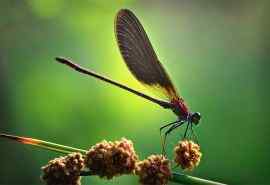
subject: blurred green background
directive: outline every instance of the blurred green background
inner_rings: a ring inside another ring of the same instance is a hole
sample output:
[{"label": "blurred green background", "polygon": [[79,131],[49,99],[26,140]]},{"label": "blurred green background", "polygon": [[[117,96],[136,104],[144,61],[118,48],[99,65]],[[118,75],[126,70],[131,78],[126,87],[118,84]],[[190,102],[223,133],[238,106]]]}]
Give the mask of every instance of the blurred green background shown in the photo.
[{"label": "blurred green background", "polygon": [[[54,61],[55,56],[67,56],[82,65],[142,91],[147,92],[132,76],[123,62],[114,37],[114,16],[120,8],[129,8],[136,14],[144,26],[158,55],[184,99],[192,110],[201,112],[203,117],[201,123],[196,129],[203,155],[200,166],[188,174],[232,184],[269,184],[270,163],[269,132],[269,47],[269,1],[235,1],[229,0],[225,1],[183,1],[153,1],[117,0],[113,1],[103,0],[74,1],[68,0],[30,0],[26,1],[6,0],[0,1],[0,132],[32,137],[86,149],[103,139],[115,140],[124,136],[134,141],[135,147],[141,159],[153,153],[161,153],[159,127],[176,119],[174,114],[138,97],[94,79],[81,75]],[[0,139],[1,157],[0,184],[42,184],[39,179],[41,166],[59,154],[13,143]],[[83,184],[138,184],[136,177],[124,176],[107,181],[94,177],[83,178]],[[169,138],[168,152],[172,155],[172,149],[183,133],[184,127],[175,131]]]}]

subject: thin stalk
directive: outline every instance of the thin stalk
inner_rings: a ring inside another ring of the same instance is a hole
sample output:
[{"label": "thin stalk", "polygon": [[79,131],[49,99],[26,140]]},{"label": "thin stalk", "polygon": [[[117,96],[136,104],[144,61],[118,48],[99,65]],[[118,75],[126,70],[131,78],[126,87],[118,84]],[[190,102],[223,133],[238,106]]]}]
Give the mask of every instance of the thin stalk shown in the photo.
[{"label": "thin stalk", "polygon": [[85,150],[72,147],[67,146],[54,143],[46,141],[36,139],[27,137],[22,137],[13,135],[5,134],[1,133],[0,136],[1,137],[15,141],[20,143],[34,146],[48,150],[49,150],[65,154],[68,154],[74,152],[79,152],[83,154],[84,154],[88,151]]},{"label": "thin stalk", "polygon": [[[1,133],[0,136],[1,137],[18,142],[24,144],[36,146],[36,147],[61,153],[66,154],[68,154],[74,152],[79,152],[85,155],[87,151],[85,150],[67,146],[45,141],[31,138],[12,135],[6,134]],[[195,185],[193,184],[202,185],[225,185],[225,184],[200,178],[178,173],[173,173],[172,178],[169,180],[172,182],[179,183],[187,185]],[[89,176],[94,175],[89,171],[83,171],[82,173],[81,171],[81,176]]]},{"label": "thin stalk", "polygon": [[[186,175],[185,174],[173,173],[173,175],[170,181],[173,182],[180,184],[189,185],[221,185],[227,185],[225,184],[208,180]],[[93,176],[93,173],[90,171],[82,171],[80,175],[81,176]]]},{"label": "thin stalk", "polygon": [[225,185],[225,184],[213,181],[200,178],[187,175],[178,173],[173,173],[173,175],[171,179],[170,180],[170,181],[183,184],[188,185],[192,185],[190,184],[194,185],[196,184],[199,185]]}]

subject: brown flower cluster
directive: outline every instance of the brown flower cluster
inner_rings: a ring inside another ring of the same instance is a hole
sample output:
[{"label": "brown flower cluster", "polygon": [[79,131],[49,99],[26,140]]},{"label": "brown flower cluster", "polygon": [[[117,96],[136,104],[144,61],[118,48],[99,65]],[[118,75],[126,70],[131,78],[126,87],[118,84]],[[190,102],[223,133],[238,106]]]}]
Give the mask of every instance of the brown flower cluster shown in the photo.
[{"label": "brown flower cluster", "polygon": [[124,174],[129,174],[134,172],[135,168],[136,162],[138,158],[133,147],[133,143],[129,140],[123,138],[119,141],[109,142],[105,140],[97,144],[90,149],[87,153],[85,159],[85,163],[86,167],[90,170],[92,174],[97,175],[101,177],[105,177],[110,180],[112,177]]},{"label": "brown flower cluster", "polygon": [[73,153],[64,157],[60,157],[50,161],[47,165],[42,167],[43,173],[41,177],[42,180],[48,185],[79,185],[80,183],[80,171],[83,169],[84,165],[84,161],[82,155],[79,153]]},{"label": "brown flower cluster", "polygon": [[[87,167],[91,175],[96,175],[100,177],[110,179],[116,176],[127,174],[135,174],[139,176],[139,180],[142,185],[163,185],[167,184],[172,175],[169,160],[162,155],[152,155],[143,161],[139,161],[134,149],[133,144],[130,140],[123,138],[121,140],[112,142],[105,141],[105,140],[95,145],[83,156],[79,153],[73,153],[64,157],[60,157],[50,161],[46,166],[42,167],[43,173],[41,179],[48,185],[80,185],[80,174]],[[200,146],[192,141],[188,140],[183,140],[178,143],[175,148],[175,162],[184,169],[191,170],[199,164],[201,156]]]},{"label": "brown flower cluster", "polygon": [[170,169],[169,160],[167,159],[162,155],[151,155],[146,159],[137,163],[136,169],[136,173],[139,177],[140,181],[141,184],[146,185],[163,185],[167,184],[170,177],[171,177],[171,173]]},{"label": "brown flower cluster", "polygon": [[190,140],[182,140],[184,141],[180,141],[176,146],[174,150],[175,154],[175,162],[182,167],[182,169],[192,170],[194,168],[199,164],[202,154],[200,151],[200,146],[192,141]]}]

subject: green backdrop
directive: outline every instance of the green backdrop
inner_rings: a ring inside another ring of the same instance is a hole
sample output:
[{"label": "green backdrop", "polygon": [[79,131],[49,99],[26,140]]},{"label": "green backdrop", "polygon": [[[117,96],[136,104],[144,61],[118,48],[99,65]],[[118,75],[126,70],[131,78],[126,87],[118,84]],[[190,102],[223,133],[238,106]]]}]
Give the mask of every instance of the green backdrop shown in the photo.
[{"label": "green backdrop", "polygon": [[[40,0],[14,1],[0,1],[0,131],[8,133],[32,137],[86,149],[103,139],[114,140],[125,137],[134,141],[135,148],[141,160],[151,154],[161,152],[159,127],[176,119],[174,114],[138,97],[116,88],[77,73],[55,62],[53,57],[61,55],[71,58],[82,65],[149,94],[151,94],[134,79],[123,62],[114,37],[114,16],[120,8],[129,8],[136,14],[143,24],[162,63],[168,71],[176,87],[192,111],[199,111],[202,115],[201,123],[196,129],[203,154],[200,166],[187,174],[231,184],[269,184],[270,163],[269,156],[270,149],[267,143],[269,138],[269,58],[269,1],[229,1],[137,1],[133,0],[103,1]],[[49,159],[59,156],[55,153],[0,140],[1,155],[0,184],[41,184],[39,179],[41,166],[46,164]],[[137,184],[137,177],[124,176],[107,181],[94,177],[83,178],[83,184]],[[172,149],[183,133],[184,127],[174,131],[169,138],[168,153],[172,158]]]}]

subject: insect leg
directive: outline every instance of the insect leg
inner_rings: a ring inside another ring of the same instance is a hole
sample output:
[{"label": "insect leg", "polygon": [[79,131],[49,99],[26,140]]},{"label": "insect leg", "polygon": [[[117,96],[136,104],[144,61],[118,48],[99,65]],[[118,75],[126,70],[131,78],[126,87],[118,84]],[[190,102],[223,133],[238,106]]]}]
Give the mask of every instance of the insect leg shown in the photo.
[{"label": "insect leg", "polygon": [[160,135],[162,131],[162,130],[167,127],[171,125],[182,121],[178,120],[176,121],[175,121],[171,123],[165,125],[161,127],[160,128]]},{"label": "insect leg", "polygon": [[160,132],[161,144],[163,149],[162,149],[164,152],[164,144],[165,142],[163,138],[162,137],[162,130],[167,127],[176,123],[180,122],[180,120],[179,120],[172,122],[161,127],[160,128]]},{"label": "insect leg", "polygon": [[191,124],[191,131],[193,138],[194,136],[194,141],[199,144],[196,133],[193,129],[193,124]]},{"label": "insect leg", "polygon": [[187,133],[190,123],[189,121],[188,123],[184,134],[184,138],[186,138]]},{"label": "insect leg", "polygon": [[175,129],[180,126],[184,123],[186,122],[182,120],[182,121],[175,122],[177,123],[173,125],[165,132],[162,144],[162,153],[165,157],[166,154],[165,150],[166,146],[166,139],[168,134]]}]

